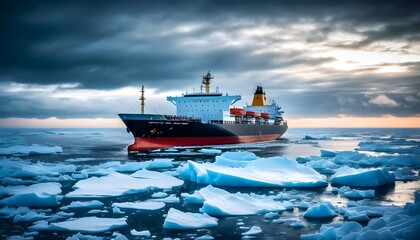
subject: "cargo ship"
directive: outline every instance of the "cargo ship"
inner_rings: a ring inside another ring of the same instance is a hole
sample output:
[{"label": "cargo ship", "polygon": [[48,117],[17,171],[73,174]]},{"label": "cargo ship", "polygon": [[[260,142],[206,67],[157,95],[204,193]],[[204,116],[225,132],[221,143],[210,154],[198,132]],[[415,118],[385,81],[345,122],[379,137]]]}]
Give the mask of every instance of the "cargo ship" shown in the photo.
[{"label": "cargo ship", "polygon": [[179,146],[197,146],[244,143],[268,141],[277,139],[283,135],[288,128],[287,123],[283,118],[283,112],[275,101],[268,103],[262,86],[258,86],[254,94],[252,105],[247,105],[243,107],[233,107],[232,105],[241,99],[241,95],[232,95],[220,93],[218,88],[213,92],[210,87],[213,77],[209,71],[202,79],[201,91],[197,93],[186,93],[179,96],[168,96],[167,100],[176,105],[176,115],[150,114],[144,114],[145,99],[143,86],[141,90],[141,109],[140,114],[134,114],[122,113],[118,115],[127,127],[127,132],[132,133],[134,137],[134,143],[128,146],[128,153],[169,148]]}]

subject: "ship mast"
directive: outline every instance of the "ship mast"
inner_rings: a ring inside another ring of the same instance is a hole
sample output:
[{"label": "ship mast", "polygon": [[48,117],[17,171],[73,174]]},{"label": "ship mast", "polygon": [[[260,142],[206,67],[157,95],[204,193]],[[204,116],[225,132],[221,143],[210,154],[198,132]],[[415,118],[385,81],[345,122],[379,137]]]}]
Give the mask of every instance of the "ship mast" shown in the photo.
[{"label": "ship mast", "polygon": [[140,91],[141,93],[141,97],[138,99],[142,102],[140,104],[141,106],[141,114],[144,114],[145,98],[144,95],[145,90],[144,92],[144,86],[142,86]]},{"label": "ship mast", "polygon": [[209,93],[210,91],[210,87],[211,79],[213,79],[213,76],[211,76],[210,71],[205,75],[204,75],[202,80],[202,84],[204,84],[205,88],[205,93]]}]

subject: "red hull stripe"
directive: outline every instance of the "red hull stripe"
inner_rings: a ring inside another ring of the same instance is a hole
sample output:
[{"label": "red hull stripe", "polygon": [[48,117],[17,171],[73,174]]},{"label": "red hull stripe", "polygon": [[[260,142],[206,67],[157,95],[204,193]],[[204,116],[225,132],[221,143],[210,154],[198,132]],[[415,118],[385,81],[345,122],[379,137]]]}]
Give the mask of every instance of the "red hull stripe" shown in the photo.
[{"label": "red hull stripe", "polygon": [[274,140],[280,136],[279,134],[269,134],[271,135],[251,136],[243,136],[221,137],[204,137],[200,138],[194,137],[177,137],[155,138],[151,138],[135,137],[135,142],[128,147],[128,151],[144,151],[163,148],[167,148],[177,146],[186,146],[209,145],[231,144],[240,143],[258,142]]}]

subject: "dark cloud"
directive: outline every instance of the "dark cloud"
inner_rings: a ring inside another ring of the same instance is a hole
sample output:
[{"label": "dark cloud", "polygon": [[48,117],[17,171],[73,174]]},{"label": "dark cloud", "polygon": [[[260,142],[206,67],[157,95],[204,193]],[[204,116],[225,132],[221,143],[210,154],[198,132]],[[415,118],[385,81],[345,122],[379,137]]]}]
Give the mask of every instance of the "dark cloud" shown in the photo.
[{"label": "dark cloud", "polygon": [[[229,83],[239,94],[249,94],[256,83],[263,84],[274,91],[273,95],[290,107],[286,111],[295,116],[307,116],[339,114],[370,115],[392,114],[400,116],[418,115],[412,103],[405,100],[408,96],[415,96],[418,91],[419,64],[412,60],[399,64],[406,67],[409,72],[399,75],[387,76],[375,73],[381,66],[375,65],[345,73],[323,67],[326,63],[334,62],[335,58],[307,55],[309,49],[277,49],[276,45],[286,43],[288,34],[309,46],[317,44],[338,49],[360,49],[370,47],[383,40],[405,41],[408,46],[396,50],[410,52],[420,39],[420,24],[419,4],[415,1],[194,1],[161,1],[157,2],[131,1],[116,2],[112,1],[1,1],[0,6],[0,80],[4,85],[19,84],[46,86],[61,84],[73,84],[76,89],[95,89],[110,90],[128,86],[138,86],[143,84],[160,92],[171,90],[183,90],[196,87],[201,75],[210,70],[217,75],[236,80]],[[0,107],[0,117],[58,117],[107,116],[121,108],[122,102],[107,113],[103,111],[110,102],[101,104],[90,102],[74,111],[52,106],[51,101],[42,99],[30,92],[23,96],[7,92],[0,92],[1,101],[10,103]],[[370,100],[366,93],[382,93],[407,107],[393,108],[365,105]],[[330,34],[339,31],[361,35],[361,39],[350,42],[333,42],[329,40]],[[307,70],[309,75],[301,78],[286,73],[290,69]],[[314,25],[306,30],[290,28],[293,24]],[[72,99],[58,99],[68,106],[73,106]],[[324,77],[310,76],[311,71],[316,71]],[[308,101],[315,106],[308,108]],[[222,87],[229,85],[222,81]],[[383,51],[395,51],[390,48]],[[259,30],[263,33],[252,33]]]}]

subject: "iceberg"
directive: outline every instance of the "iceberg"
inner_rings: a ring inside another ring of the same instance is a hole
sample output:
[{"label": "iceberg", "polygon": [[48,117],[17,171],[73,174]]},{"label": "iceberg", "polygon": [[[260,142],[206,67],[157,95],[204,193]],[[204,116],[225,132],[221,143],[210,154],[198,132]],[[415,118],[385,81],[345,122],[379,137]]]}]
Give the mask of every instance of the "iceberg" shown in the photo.
[{"label": "iceberg", "polygon": [[206,163],[202,164],[191,161],[188,161],[190,173],[190,180],[202,184],[210,184],[218,186],[253,187],[323,187],[327,185],[326,178],[311,168],[306,166],[301,165],[295,161],[285,157],[274,157],[270,158],[260,158],[256,160],[249,161],[244,164],[233,166],[232,162],[220,161],[218,157],[215,163]]},{"label": "iceberg", "polygon": [[217,218],[212,217],[206,214],[182,212],[174,208],[170,208],[166,217],[164,221],[163,227],[166,229],[177,229],[181,230],[185,229],[189,229],[208,228],[215,227],[218,225]]},{"label": "iceberg", "polygon": [[173,187],[182,186],[183,181],[171,176],[157,172],[145,170],[140,170],[130,175],[123,174],[114,172],[104,177],[93,177],[83,180],[78,181],[74,186],[75,190],[65,195],[66,197],[71,198],[101,197],[119,196],[127,194],[134,194],[139,192],[143,192],[151,188],[157,188],[168,189]]},{"label": "iceberg", "polygon": [[277,202],[264,195],[249,194],[238,193],[232,194],[222,189],[210,185],[195,192],[191,195],[186,197],[185,200],[189,203],[194,203],[203,204],[202,208],[200,208],[200,211],[211,215],[218,216],[250,215],[259,214],[276,211],[284,211],[287,209],[279,202]]},{"label": "iceberg", "polygon": [[337,154],[337,152],[323,149],[320,150],[321,156],[322,157],[332,158],[335,157]]},{"label": "iceberg", "polygon": [[374,170],[366,169],[356,169],[345,166],[340,168],[336,172],[336,174],[332,176],[331,181],[332,184],[349,186],[356,187],[375,187],[383,185],[391,184],[395,184],[395,178],[393,174],[388,172],[386,169],[372,169]]}]

